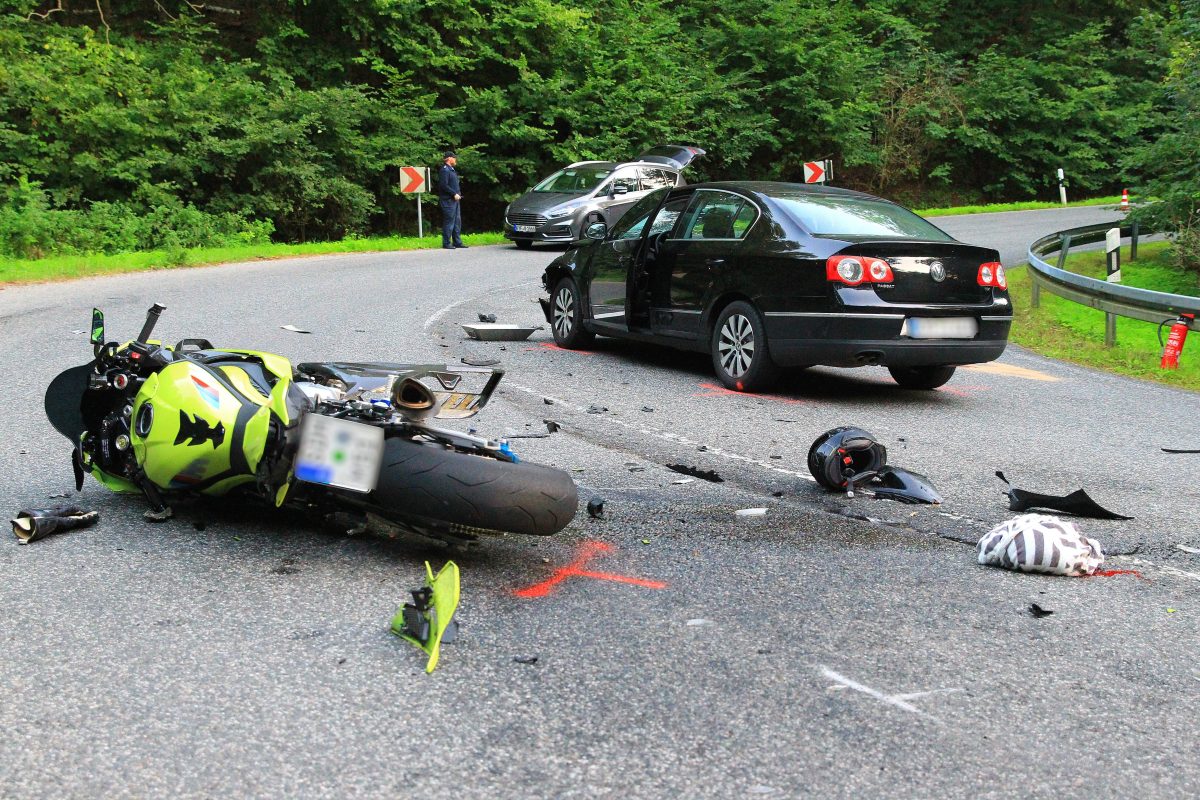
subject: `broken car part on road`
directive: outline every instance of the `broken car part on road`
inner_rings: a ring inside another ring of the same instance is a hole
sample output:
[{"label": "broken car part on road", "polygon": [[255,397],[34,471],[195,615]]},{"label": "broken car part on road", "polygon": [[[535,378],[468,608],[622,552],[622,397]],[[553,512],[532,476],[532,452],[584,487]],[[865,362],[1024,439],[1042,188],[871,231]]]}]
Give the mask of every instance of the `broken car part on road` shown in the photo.
[{"label": "broken car part on road", "polygon": [[71,441],[77,489],[89,474],[112,491],[144,495],[155,518],[169,516],[172,497],[246,492],[275,507],[290,504],[321,516],[341,509],[376,516],[410,533],[451,544],[469,544],[485,533],[555,534],[575,516],[578,499],[575,484],[565,471],[520,461],[508,443],[431,425],[434,420],[464,420],[483,410],[504,374],[502,369],[450,365],[326,362],[293,364],[282,356],[253,350],[216,348],[206,339],[184,339],[171,348],[149,339],[163,307],[154,305],[138,338],[124,344],[105,341],[103,313],[94,309],[92,329],[93,360],[57,375],[45,394],[45,410],[53,426]]},{"label": "broken car part on road", "polygon": [[1048,515],[1026,514],[1006,521],[995,527],[980,539],[978,545],[978,563],[1017,571],[1072,576],[1090,575],[1096,572],[1105,560],[1100,544],[1084,536],[1072,522]]},{"label": "broken car part on road", "polygon": [[470,338],[483,341],[522,341],[527,339],[534,331],[543,329],[544,326],[524,326],[512,324],[479,322],[481,323],[464,324],[460,325]]},{"label": "broken car part on road", "polygon": [[13,531],[17,538],[19,544],[28,544],[53,534],[90,526],[99,520],[99,512],[85,510],[75,506],[56,506],[43,509],[21,509],[11,521]]},{"label": "broken car part on road", "polygon": [[1053,510],[1071,514],[1076,516],[1112,520],[1129,520],[1134,518],[1107,510],[1094,501],[1083,489],[1079,489],[1065,496],[1056,496],[1040,494],[1016,488],[1008,480],[1002,471],[998,471],[994,474],[1009,487],[1005,492],[1009,498],[1009,506],[1012,511],[1024,511],[1037,508]]}]

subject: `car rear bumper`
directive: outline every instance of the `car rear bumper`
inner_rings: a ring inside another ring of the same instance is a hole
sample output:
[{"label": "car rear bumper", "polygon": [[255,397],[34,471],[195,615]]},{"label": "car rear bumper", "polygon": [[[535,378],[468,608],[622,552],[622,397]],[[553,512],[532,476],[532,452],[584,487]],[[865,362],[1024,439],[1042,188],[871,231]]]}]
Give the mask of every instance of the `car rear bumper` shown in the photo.
[{"label": "car rear bumper", "polygon": [[916,339],[900,335],[906,316],[931,316],[927,310],[906,315],[902,313],[839,313],[819,314],[767,313],[764,319],[772,359],[781,366],[825,365],[850,367],[871,365],[902,366],[954,365],[986,362],[998,358],[1006,347],[1012,319],[1011,315],[987,315],[944,312],[938,316],[971,316],[978,321],[979,329],[976,337],[968,339]]}]

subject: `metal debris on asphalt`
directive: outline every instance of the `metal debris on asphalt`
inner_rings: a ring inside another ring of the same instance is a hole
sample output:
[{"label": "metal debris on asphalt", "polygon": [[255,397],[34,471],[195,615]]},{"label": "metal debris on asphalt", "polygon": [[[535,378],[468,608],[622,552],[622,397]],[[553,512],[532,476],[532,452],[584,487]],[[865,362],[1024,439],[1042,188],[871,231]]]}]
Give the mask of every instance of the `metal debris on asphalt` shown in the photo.
[{"label": "metal debris on asphalt", "polygon": [[685,485],[693,482],[696,480],[693,478],[683,478],[676,480],[672,481],[672,485]]},{"label": "metal debris on asphalt", "polygon": [[751,508],[739,509],[735,511],[735,515],[740,518],[748,518],[765,516],[767,512],[767,508],[763,507],[758,507],[756,508]]},{"label": "metal debris on asphalt", "polygon": [[85,510],[76,506],[55,506],[50,508],[36,509],[21,509],[11,521],[13,532],[21,545],[28,544],[53,534],[90,526],[99,520],[99,512]]},{"label": "metal debris on asphalt", "polygon": [[1009,506],[1011,511],[1024,511],[1036,508],[1048,509],[1083,517],[1114,520],[1129,520],[1134,518],[1109,511],[1102,507],[1081,488],[1065,496],[1055,496],[1036,493],[1016,488],[1011,484],[1002,471],[996,470],[995,475],[1009,487],[1004,493],[1009,497]]},{"label": "metal debris on asphalt", "polygon": [[524,341],[535,331],[543,329],[543,326],[525,326],[513,324],[480,322],[475,324],[461,324],[463,329],[470,338],[485,341]]},{"label": "metal debris on asphalt", "polygon": [[462,363],[469,366],[484,367],[494,366],[501,363],[500,359],[487,357],[471,357],[467,356],[460,359]]},{"label": "metal debris on asphalt", "polygon": [[723,483],[724,479],[714,470],[704,470],[691,466],[679,464],[666,464],[666,468],[675,472],[715,483]]},{"label": "metal debris on asphalt", "polygon": [[303,334],[310,334],[313,333],[309,330],[303,329],[291,324],[290,324],[280,326],[281,329],[291,332]]},{"label": "metal debris on asphalt", "polygon": [[589,517],[594,519],[603,517],[605,500],[601,496],[590,499],[587,505],[587,510]]},{"label": "metal debris on asphalt", "polygon": [[1073,522],[1048,515],[1026,514],[1006,521],[995,527],[978,541],[978,563],[1018,571],[1073,576],[1091,575],[1097,571],[1104,562],[1104,556],[1099,543],[1082,535]]}]

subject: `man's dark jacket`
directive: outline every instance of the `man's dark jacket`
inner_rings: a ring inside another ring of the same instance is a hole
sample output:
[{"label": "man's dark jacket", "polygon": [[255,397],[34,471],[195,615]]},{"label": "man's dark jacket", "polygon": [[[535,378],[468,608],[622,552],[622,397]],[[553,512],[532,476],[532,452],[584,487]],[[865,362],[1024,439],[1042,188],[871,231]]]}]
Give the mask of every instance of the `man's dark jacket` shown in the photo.
[{"label": "man's dark jacket", "polygon": [[453,201],[456,194],[461,194],[459,180],[456,170],[448,164],[443,164],[439,171],[438,190],[439,199],[443,201]]}]

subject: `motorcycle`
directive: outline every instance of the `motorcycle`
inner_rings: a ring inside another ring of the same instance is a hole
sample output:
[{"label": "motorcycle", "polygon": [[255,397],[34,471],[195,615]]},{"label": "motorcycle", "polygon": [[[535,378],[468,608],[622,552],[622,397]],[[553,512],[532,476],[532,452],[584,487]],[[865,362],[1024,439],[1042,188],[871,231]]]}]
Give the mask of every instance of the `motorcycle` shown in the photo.
[{"label": "motorcycle", "polygon": [[511,533],[546,536],[562,530],[576,514],[577,490],[570,476],[563,470],[522,462],[506,442],[433,426],[432,420],[466,420],[484,408],[504,373],[500,367],[329,362],[293,364],[283,356],[255,350],[216,348],[206,339],[185,339],[170,347],[150,338],[164,306],[154,304],[137,339],[126,343],[106,342],[103,312],[93,309],[91,332],[94,360],[58,374],[47,389],[44,408],[54,428],[71,440],[76,489],[81,490],[87,474],[112,491],[142,495],[150,505],[145,517],[157,521],[171,516],[171,500],[184,495],[251,494],[274,506],[298,506],[323,514],[351,512],[372,530],[392,537],[404,531],[455,545],[471,544],[482,534]]}]

